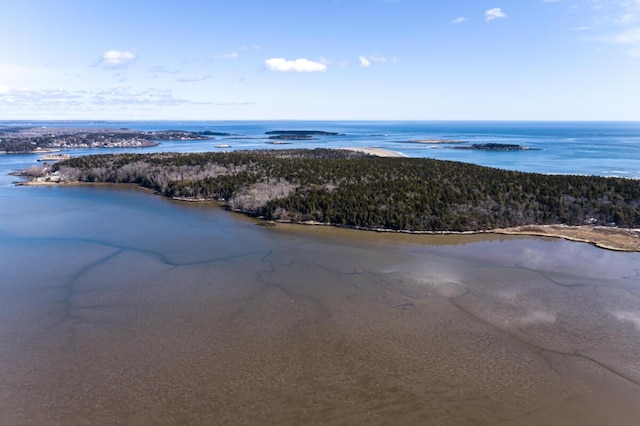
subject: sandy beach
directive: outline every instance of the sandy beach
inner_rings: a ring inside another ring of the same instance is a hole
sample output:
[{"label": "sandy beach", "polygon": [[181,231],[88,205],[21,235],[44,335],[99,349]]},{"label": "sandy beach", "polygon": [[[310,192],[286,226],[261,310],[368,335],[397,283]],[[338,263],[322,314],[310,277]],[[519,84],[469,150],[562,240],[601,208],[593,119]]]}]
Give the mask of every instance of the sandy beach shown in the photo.
[{"label": "sandy beach", "polygon": [[391,157],[395,158],[402,157],[406,157],[406,155],[395,151],[380,148],[366,147],[368,148],[350,147],[348,148],[340,148],[344,149],[357,152],[361,152],[370,155],[374,155],[380,157]]}]

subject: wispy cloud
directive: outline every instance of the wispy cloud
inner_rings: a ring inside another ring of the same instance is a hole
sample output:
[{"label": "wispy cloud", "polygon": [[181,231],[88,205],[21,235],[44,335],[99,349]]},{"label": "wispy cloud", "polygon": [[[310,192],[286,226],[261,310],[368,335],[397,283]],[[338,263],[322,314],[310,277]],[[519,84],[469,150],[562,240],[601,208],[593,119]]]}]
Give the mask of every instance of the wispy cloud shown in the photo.
[{"label": "wispy cloud", "polygon": [[230,52],[228,53],[224,53],[216,56],[216,59],[237,59],[239,56],[240,55],[236,52]]},{"label": "wispy cloud", "polygon": [[182,77],[175,80],[176,82],[183,83],[190,83],[204,81],[210,79],[211,77],[210,75],[206,75],[204,76],[186,77]]},{"label": "wispy cloud", "polygon": [[0,86],[0,112],[4,109],[13,113],[18,112],[27,112],[40,110],[47,111],[67,111],[75,107],[81,107],[86,99],[87,92],[83,91],[79,91],[52,89],[46,89],[42,90],[25,88],[13,89],[6,86]]},{"label": "wispy cloud", "polygon": [[322,56],[322,57],[319,58],[319,62],[324,65],[327,66],[344,68],[344,67],[348,66],[348,61],[344,59],[335,59]]},{"label": "wispy cloud", "polygon": [[175,70],[163,65],[157,65],[159,66],[154,66],[149,68],[147,71],[151,73],[162,74],[175,74],[179,72],[178,70]]},{"label": "wispy cloud", "polygon": [[33,89],[27,88],[13,89],[6,86],[0,86],[0,111],[35,113],[51,113],[64,112],[68,113],[73,111],[84,112],[95,106],[123,107],[129,105],[169,106],[185,104],[203,104],[199,102],[174,96],[170,89],[155,89],[137,90],[131,87],[114,87],[93,91],[86,90],[50,89]]},{"label": "wispy cloud", "polygon": [[108,68],[118,68],[126,66],[132,63],[136,58],[136,54],[131,51],[109,50],[104,52],[100,61],[99,60],[99,65]]},{"label": "wispy cloud", "polygon": [[[210,64],[220,60],[234,60],[239,58],[240,54],[235,51],[231,52],[227,52],[215,55],[207,55],[186,57],[182,58],[182,62],[186,64]],[[240,48],[241,51],[252,50],[258,50],[259,46],[248,47],[244,46]]]},{"label": "wispy cloud", "polygon": [[614,43],[618,44],[629,45],[633,45],[640,44],[640,28],[636,28],[631,30],[625,31],[621,33],[616,34],[608,38],[608,40]]},{"label": "wispy cloud", "polygon": [[636,57],[640,57],[640,28],[636,28],[634,29],[628,30],[607,36],[601,37],[601,40],[609,43],[625,47],[627,49],[626,52],[628,56]]},{"label": "wispy cloud", "polygon": [[593,5],[592,10],[591,21],[588,26],[583,27],[590,29],[590,35],[580,38],[584,41],[604,43],[623,48],[628,56],[636,57],[640,57],[640,0],[601,0]]},{"label": "wispy cloud", "polygon": [[501,8],[494,8],[487,10],[485,13],[485,20],[486,22],[490,22],[497,19],[502,19],[507,18],[507,15],[503,12]]},{"label": "wispy cloud", "polygon": [[465,22],[468,21],[468,18],[464,17],[461,16],[456,18],[451,21],[452,24],[460,24]]},{"label": "wispy cloud", "polygon": [[211,57],[200,57],[192,56],[190,57],[184,57],[181,61],[185,64],[198,64],[203,63],[207,64],[213,62],[213,58]]},{"label": "wispy cloud", "polygon": [[154,89],[140,90],[136,90],[129,88],[122,88],[118,87],[104,90],[94,93],[90,100],[91,104],[104,106],[109,105],[115,106],[120,105],[145,105],[168,106],[188,103],[192,103],[189,100],[175,97],[170,89],[160,90]]},{"label": "wispy cloud", "polygon": [[271,58],[264,61],[268,70],[276,72],[323,72],[327,70],[327,66],[320,62],[316,62],[303,58],[292,60],[288,60],[284,58]]},{"label": "wispy cloud", "polygon": [[381,63],[398,62],[396,57],[390,59],[386,57],[374,54],[368,56],[362,55],[358,57],[359,62],[362,67],[370,67],[374,63]]}]

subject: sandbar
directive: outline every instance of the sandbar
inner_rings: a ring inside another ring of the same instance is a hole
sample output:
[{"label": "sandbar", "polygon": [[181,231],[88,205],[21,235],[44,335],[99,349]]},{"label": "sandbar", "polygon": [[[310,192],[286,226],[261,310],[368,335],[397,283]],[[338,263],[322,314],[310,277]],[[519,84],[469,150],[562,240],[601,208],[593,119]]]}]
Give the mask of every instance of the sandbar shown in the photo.
[{"label": "sandbar", "polygon": [[347,150],[364,153],[370,155],[381,157],[393,157],[391,158],[408,157],[401,153],[394,151],[380,148],[368,147],[363,148],[357,147],[349,147],[345,148],[341,148]]}]

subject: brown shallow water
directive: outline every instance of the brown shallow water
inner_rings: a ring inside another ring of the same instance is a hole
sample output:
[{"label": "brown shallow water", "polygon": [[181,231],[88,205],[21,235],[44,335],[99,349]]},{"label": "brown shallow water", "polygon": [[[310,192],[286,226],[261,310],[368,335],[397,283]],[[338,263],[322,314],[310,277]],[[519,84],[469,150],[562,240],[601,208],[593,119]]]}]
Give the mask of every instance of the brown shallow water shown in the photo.
[{"label": "brown shallow water", "polygon": [[21,203],[2,203],[0,233],[0,424],[316,424],[637,425],[640,421],[640,254],[607,252],[584,244],[532,238],[498,237],[398,237],[295,227],[262,228],[245,219],[208,206],[177,205],[147,194],[98,188],[23,188]]}]

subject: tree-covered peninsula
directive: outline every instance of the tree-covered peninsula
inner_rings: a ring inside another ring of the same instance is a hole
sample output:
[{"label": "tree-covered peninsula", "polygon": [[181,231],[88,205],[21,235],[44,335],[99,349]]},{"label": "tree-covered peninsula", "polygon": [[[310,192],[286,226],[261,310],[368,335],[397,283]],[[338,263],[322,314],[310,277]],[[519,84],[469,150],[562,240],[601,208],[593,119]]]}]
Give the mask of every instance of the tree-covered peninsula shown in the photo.
[{"label": "tree-covered peninsula", "polygon": [[581,176],[549,175],[508,171],[457,162],[415,158],[382,158],[346,150],[315,149],[311,150],[275,150],[180,154],[172,153],[94,155],[74,158],[54,164],[49,171],[65,181],[134,183],[171,197],[196,200],[224,200],[230,208],[267,219],[300,222],[308,221],[355,227],[416,231],[474,231],[534,224],[605,224],[637,228],[640,224],[640,181],[628,179]]},{"label": "tree-covered peninsula", "polygon": [[180,140],[187,141],[211,139],[214,135],[227,135],[229,134],[206,131],[202,132],[193,132],[181,130],[144,131],[123,128],[115,129],[56,127],[12,127],[0,126],[0,154],[37,153],[55,151],[62,149],[77,148],[119,148],[146,147],[158,145],[158,140]]}]

